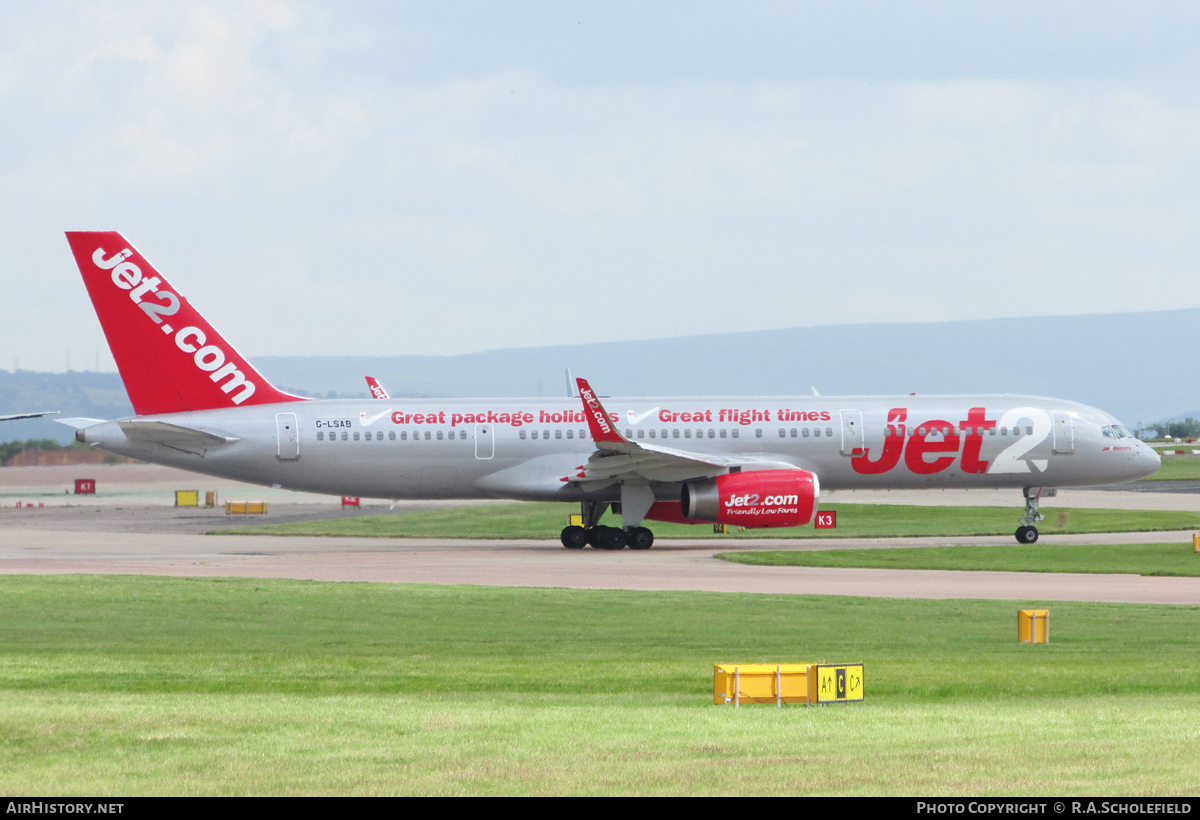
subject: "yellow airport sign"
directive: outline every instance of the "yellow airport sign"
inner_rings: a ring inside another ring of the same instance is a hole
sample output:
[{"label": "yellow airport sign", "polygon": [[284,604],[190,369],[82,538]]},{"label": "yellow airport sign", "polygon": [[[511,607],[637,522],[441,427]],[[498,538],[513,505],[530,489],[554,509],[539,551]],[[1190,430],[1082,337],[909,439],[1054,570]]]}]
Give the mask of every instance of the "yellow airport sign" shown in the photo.
[{"label": "yellow airport sign", "polygon": [[1018,610],[1018,637],[1019,643],[1049,643],[1049,611],[1044,609],[1036,610]]},{"label": "yellow airport sign", "polygon": [[862,663],[854,664],[817,664],[812,667],[809,676],[809,701],[814,704],[829,703],[855,702],[864,700],[864,668]]}]

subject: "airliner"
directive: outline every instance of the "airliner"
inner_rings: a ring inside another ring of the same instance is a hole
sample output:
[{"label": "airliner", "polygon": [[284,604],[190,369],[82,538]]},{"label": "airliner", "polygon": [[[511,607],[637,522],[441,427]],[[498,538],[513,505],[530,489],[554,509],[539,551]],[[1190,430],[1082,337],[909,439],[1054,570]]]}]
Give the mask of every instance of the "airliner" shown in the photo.
[{"label": "airliner", "polygon": [[[369,399],[311,400],[273,387],[119,232],[67,232],[67,237],[136,414],[115,420],[63,419],[76,429],[77,440],[120,455],[223,478],[300,491],[396,500],[441,498],[555,501],[579,505],[582,520],[561,530],[565,548],[648,549],[655,539],[646,522],[735,525],[750,528],[805,526],[817,519],[821,490],[1008,488],[1021,491],[1026,505],[1015,539],[1028,544],[1038,540],[1039,502],[1062,488],[1113,484],[1150,476],[1159,466],[1159,456],[1102,410],[1071,401],[1023,395],[785,396],[603,398],[581,377],[576,399],[392,399],[380,386]],[[600,523],[610,509],[619,527]]]}]

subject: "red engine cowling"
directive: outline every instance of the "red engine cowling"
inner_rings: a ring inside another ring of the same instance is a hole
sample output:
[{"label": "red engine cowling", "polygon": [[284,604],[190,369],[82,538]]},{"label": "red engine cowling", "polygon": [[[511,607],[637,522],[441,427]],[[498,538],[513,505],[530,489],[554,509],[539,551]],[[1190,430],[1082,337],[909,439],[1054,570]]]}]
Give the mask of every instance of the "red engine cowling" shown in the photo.
[{"label": "red engine cowling", "polygon": [[767,470],[727,474],[711,479],[684,484],[681,497],[681,511],[684,518],[753,528],[802,526],[813,522],[819,499],[819,480],[814,473],[803,470]]}]

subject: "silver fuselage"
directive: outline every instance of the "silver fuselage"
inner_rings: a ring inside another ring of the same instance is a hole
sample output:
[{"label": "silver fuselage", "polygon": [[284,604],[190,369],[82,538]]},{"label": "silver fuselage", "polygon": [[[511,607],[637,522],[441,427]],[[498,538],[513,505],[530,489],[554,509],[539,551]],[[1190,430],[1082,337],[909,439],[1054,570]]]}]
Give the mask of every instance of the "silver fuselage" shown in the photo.
[{"label": "silver fuselage", "polygon": [[[603,403],[627,438],[699,454],[760,456],[765,468],[789,465],[816,473],[824,489],[885,489],[1066,487],[1111,484],[1149,476],[1160,466],[1157,453],[1136,438],[1111,434],[1116,420],[1100,410],[1070,401],[1015,395],[875,397],[606,398]],[[118,419],[81,430],[79,439],[118,454],[224,478],[301,491],[388,499],[491,498],[574,501],[619,499],[620,486],[583,485],[570,479],[595,451],[578,399],[380,400],[319,400],[137,417],[201,430],[223,439],[217,443],[145,441],[126,436]],[[679,482],[661,482],[653,488],[656,498],[677,499]],[[696,478],[722,473],[697,467]]]}]

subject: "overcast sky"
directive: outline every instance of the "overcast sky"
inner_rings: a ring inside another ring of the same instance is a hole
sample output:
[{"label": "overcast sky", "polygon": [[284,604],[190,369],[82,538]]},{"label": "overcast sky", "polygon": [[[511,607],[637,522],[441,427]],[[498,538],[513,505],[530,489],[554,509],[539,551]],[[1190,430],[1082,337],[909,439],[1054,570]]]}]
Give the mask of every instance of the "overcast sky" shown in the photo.
[{"label": "overcast sky", "polygon": [[1200,4],[1143,2],[863,3],[543,2],[295,3],[0,2],[0,367],[55,370],[113,366],[62,231],[120,229],[245,355],[426,354],[826,324],[1102,312],[1200,306]]}]

